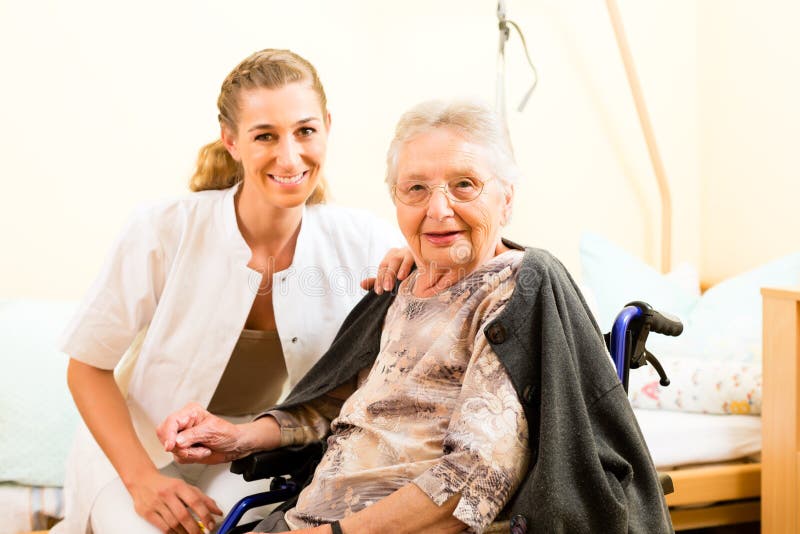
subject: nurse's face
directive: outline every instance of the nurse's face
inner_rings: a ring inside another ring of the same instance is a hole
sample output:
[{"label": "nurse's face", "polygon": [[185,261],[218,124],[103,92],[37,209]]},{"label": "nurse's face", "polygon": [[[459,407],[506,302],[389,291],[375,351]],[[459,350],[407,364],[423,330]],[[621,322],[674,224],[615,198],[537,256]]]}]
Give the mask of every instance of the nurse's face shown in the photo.
[{"label": "nurse's face", "polygon": [[318,95],[306,82],[296,82],[274,89],[258,88],[241,91],[239,97],[238,122],[235,133],[224,125],[222,129],[223,142],[233,158],[241,163],[244,171],[244,188],[261,194],[270,203],[277,207],[288,208],[304,204],[314,190],[319,181],[325,159],[330,118],[322,109]]}]

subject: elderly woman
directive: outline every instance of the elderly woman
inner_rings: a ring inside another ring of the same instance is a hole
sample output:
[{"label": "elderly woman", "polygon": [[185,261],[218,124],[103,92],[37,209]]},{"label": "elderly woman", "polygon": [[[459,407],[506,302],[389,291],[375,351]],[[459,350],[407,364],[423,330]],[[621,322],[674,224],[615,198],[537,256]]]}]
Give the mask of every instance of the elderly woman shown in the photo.
[{"label": "elderly woman", "polygon": [[560,263],[545,251],[521,248],[499,236],[510,216],[517,171],[502,125],[491,111],[477,104],[432,102],[417,106],[402,117],[388,153],[387,180],[395,200],[398,221],[418,267],[392,294],[368,294],[348,317],[329,351],[297,386],[284,404],[249,423],[233,425],[192,404],[168,418],[159,429],[159,437],[180,462],[217,463],[260,451],[327,438],[327,449],[313,477],[292,508],[272,514],[256,529],[265,533],[292,530],[317,533],[483,532],[495,522],[509,519],[516,530],[587,532],[671,532],[669,517],[654,468],[624,393],[614,373],[601,336],[571,278]]}]

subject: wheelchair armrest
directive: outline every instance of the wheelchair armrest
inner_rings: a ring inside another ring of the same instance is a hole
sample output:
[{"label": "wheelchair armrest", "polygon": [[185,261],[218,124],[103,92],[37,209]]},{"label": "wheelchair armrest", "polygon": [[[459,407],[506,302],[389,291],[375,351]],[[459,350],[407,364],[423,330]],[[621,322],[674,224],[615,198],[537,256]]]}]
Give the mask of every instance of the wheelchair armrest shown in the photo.
[{"label": "wheelchair armrest", "polygon": [[658,472],[659,481],[662,487],[663,493],[665,496],[674,492],[674,485],[672,480],[670,476],[666,473]]},{"label": "wheelchair armrest", "polygon": [[235,474],[241,474],[245,481],[250,481],[289,475],[293,478],[304,478],[308,477],[322,456],[323,450],[323,443],[322,441],[300,446],[286,447],[270,451],[258,452],[232,462],[230,471]]}]

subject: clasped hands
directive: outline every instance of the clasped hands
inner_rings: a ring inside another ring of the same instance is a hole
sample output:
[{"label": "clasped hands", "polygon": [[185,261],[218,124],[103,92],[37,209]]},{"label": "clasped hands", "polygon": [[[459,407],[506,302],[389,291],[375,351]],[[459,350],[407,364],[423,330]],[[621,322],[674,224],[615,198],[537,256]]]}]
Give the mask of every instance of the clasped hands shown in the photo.
[{"label": "clasped hands", "polygon": [[[196,403],[190,403],[180,410],[167,417],[157,429],[157,434],[166,451],[171,452],[177,463],[191,463],[214,464],[232,461],[258,451],[275,449],[280,445],[280,428],[276,420],[269,415],[248,423],[234,424],[212,414]],[[323,526],[296,532],[298,534],[326,534],[331,531],[329,526]]]},{"label": "clasped hands", "polygon": [[159,439],[167,452],[172,452],[176,462],[184,464],[189,463],[215,464],[233,461],[257,451],[274,449],[280,445],[280,429],[274,418],[267,416],[248,423],[234,424],[212,414],[196,403],[190,403],[183,408],[167,417],[156,430]]}]

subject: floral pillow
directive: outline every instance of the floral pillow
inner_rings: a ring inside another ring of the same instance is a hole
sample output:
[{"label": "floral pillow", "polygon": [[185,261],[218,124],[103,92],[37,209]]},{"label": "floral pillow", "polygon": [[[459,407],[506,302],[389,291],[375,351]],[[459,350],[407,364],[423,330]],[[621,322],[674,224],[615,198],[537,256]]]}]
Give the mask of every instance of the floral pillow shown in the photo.
[{"label": "floral pillow", "polygon": [[633,408],[674,410],[714,414],[740,414],[757,415],[761,413],[762,370],[760,364],[750,364],[728,361],[698,360],[694,359],[665,357],[660,359],[671,382],[667,388],[659,385],[659,377],[652,366],[648,365],[630,372],[629,383],[629,396]]}]

